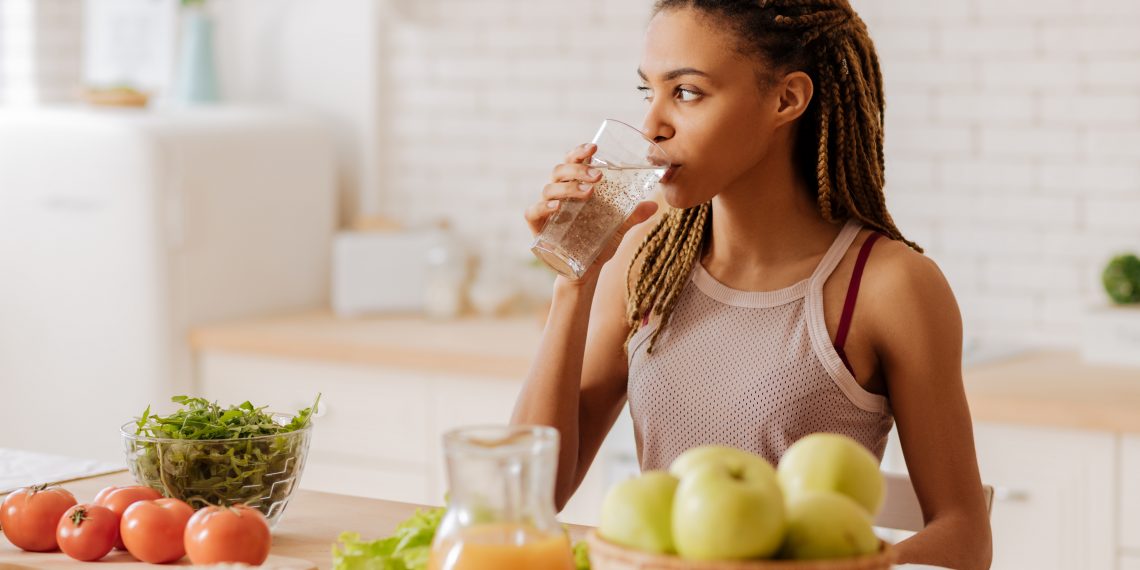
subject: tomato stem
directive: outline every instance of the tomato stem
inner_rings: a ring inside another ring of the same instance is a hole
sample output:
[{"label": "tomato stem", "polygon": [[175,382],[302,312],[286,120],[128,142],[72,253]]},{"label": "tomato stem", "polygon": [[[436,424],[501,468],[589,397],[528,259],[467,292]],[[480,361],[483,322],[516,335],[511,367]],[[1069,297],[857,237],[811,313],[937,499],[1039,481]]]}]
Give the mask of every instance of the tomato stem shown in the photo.
[{"label": "tomato stem", "polygon": [[71,520],[76,527],[80,526],[83,521],[87,520],[88,516],[87,510],[83,507],[77,507],[73,512],[70,517]]}]

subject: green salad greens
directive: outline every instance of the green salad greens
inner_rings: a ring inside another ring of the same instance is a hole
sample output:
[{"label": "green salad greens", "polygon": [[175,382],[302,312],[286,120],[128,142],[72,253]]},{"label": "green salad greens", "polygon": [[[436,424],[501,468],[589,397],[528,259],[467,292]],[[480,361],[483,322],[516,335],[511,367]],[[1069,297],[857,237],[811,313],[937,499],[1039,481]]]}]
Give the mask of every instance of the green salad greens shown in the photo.
[{"label": "green salad greens", "polygon": [[573,545],[573,551],[576,570],[590,570],[591,566],[589,557],[588,556],[588,547],[587,543],[583,541],[579,541]]},{"label": "green salad greens", "polygon": [[424,509],[418,509],[413,516],[399,524],[392,536],[372,541],[362,541],[358,533],[350,532],[342,533],[338,539],[340,544],[334,544],[332,549],[334,568],[338,570],[425,570],[427,566],[432,540],[445,511],[442,507]]},{"label": "green salad greens", "polygon": [[[332,546],[333,565],[335,570],[426,570],[433,538],[445,512],[443,506],[425,509],[418,509],[413,516],[399,524],[391,536],[371,541],[363,541],[357,532],[344,532],[338,538],[338,542]],[[576,570],[591,570],[585,542],[578,542],[573,547]]]},{"label": "green salad greens", "polygon": [[312,407],[302,409],[286,421],[287,415],[277,420],[262,407],[256,407],[249,402],[225,408],[201,398],[176,396],[171,399],[181,408],[166,416],[152,414],[149,406],[137,420],[135,437],[128,439],[130,467],[137,480],[170,496],[184,500],[194,507],[243,503],[258,509],[273,521],[279,515],[304,464],[313,413],[320,399],[319,394]]}]

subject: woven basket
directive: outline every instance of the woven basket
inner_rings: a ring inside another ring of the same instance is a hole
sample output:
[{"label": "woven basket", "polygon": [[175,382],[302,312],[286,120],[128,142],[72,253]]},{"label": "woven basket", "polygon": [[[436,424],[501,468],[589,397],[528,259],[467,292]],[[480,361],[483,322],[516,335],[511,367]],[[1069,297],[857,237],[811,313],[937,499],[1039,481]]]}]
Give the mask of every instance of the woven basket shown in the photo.
[{"label": "woven basket", "polygon": [[591,530],[586,537],[592,570],[890,570],[895,559],[895,553],[886,542],[882,542],[880,551],[871,555],[848,559],[809,561],[768,560],[726,561],[690,561],[674,556],[644,553],[613,544],[600,537],[595,530]]}]

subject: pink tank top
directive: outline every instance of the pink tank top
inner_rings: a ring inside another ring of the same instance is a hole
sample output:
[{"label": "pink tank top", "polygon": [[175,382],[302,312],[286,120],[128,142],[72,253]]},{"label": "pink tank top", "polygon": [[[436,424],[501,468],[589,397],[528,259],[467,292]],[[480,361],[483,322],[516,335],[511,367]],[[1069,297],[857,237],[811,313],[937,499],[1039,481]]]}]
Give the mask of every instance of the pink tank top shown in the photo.
[{"label": "pink tank top", "polygon": [[822,291],[824,284],[855,239],[862,225],[848,220],[810,278],[776,291],[753,292],[734,290],[718,282],[698,263],[675,305],[669,325],[657,339],[652,355],[646,353],[651,332],[659,323],[658,316],[643,325],[630,342],[628,396],[641,470],[667,469],[673,459],[689,448],[710,444],[722,444],[753,451],[775,464],[792,443],[813,432],[843,433],[864,445],[881,460],[893,419],[887,398],[865,391],[854,378],[842,350],[864,263],[877,234],[866,239],[857,259],[835,344],[829,337],[824,318]]}]

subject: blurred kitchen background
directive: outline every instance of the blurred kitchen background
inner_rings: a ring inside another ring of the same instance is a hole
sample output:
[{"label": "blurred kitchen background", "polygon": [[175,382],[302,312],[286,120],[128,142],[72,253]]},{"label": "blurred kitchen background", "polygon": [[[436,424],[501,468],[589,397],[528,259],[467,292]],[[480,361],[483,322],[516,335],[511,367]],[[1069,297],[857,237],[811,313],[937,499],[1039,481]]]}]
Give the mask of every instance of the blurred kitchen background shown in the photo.
[{"label": "blurred kitchen background", "polygon": [[[643,103],[633,87],[649,0],[207,0],[0,0],[0,404],[0,447],[121,463],[117,426],[177,393],[201,394],[226,404],[248,400],[291,412],[324,395],[304,485],[310,488],[438,504],[445,488],[439,433],[459,424],[506,421],[537,342],[553,276],[533,261],[522,213],[568,148],[588,140],[603,117],[640,124]],[[965,365],[983,478],[994,487],[995,568],[1140,568],[1140,309],[1110,302],[1101,277],[1112,257],[1140,250],[1140,3],[1135,0],[852,0],[876,39],[886,81],[888,204],[900,228],[943,268],[957,295],[965,322]],[[636,469],[631,427],[622,419],[565,518],[592,523],[606,486]],[[885,467],[906,470],[896,445]]]}]

